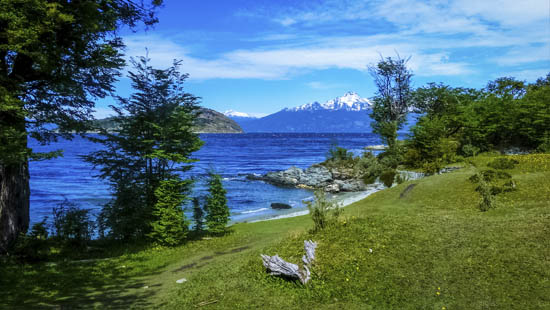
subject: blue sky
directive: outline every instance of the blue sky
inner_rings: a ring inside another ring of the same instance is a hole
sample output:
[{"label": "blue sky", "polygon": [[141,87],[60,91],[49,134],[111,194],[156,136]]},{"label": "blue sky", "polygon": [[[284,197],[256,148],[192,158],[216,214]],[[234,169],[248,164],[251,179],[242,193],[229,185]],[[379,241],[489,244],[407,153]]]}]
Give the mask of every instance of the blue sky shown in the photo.
[{"label": "blue sky", "polygon": [[[190,75],[186,85],[187,91],[202,98],[202,106],[220,111],[233,110],[264,115],[313,101],[323,102],[341,95],[348,91],[354,91],[367,98],[372,97],[376,90],[367,69],[368,65],[374,64],[383,56],[411,57],[408,65],[414,73],[413,84],[417,87],[429,82],[442,82],[450,85],[479,88],[485,86],[488,81],[503,76],[511,76],[530,82],[550,72],[550,0],[436,0],[430,1],[386,0],[382,1],[332,0],[279,1],[265,0],[165,0],[164,6],[158,10],[159,23],[147,31],[122,31],[127,57],[144,55],[147,47],[153,66],[166,69],[175,58],[182,61],[181,71]],[[98,102],[96,116],[103,117],[111,113],[107,107],[115,101],[109,98]],[[130,92],[129,81],[124,77],[117,85],[117,93],[126,97]]]}]

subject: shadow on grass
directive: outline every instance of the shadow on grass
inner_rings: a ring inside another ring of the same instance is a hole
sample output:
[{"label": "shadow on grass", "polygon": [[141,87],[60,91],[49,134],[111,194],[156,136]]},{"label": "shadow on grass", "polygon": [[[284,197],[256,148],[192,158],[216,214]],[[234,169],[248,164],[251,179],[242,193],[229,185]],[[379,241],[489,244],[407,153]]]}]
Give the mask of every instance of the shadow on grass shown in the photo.
[{"label": "shadow on grass", "polygon": [[144,262],[145,258],[135,257],[123,261],[129,265],[127,267],[117,259],[123,252],[127,254],[136,253],[145,246],[133,246],[115,250],[116,256],[111,252],[111,258],[88,259],[79,261],[66,261],[30,263],[17,261],[14,257],[6,257],[0,258],[0,309],[34,309],[39,308],[52,309],[78,309],[101,308],[127,309],[131,307],[146,308],[152,308],[151,300],[156,291],[148,288],[159,284],[153,284],[145,283],[142,279],[162,270],[166,266],[149,267],[141,269],[140,264]]}]

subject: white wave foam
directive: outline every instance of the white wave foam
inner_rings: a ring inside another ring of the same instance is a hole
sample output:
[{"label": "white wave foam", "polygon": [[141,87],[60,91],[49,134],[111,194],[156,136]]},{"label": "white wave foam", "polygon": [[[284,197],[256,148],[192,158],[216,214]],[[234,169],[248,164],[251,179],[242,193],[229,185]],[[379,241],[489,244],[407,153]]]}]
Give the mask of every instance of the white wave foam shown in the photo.
[{"label": "white wave foam", "polygon": [[246,214],[255,213],[263,211],[268,210],[267,208],[262,208],[258,209],[246,211],[241,212],[241,214]]}]

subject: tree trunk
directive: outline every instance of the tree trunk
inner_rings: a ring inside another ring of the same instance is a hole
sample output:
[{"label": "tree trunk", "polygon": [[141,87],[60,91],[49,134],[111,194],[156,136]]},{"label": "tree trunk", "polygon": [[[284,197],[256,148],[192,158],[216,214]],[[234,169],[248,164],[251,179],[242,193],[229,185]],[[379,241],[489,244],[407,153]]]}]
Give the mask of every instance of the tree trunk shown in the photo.
[{"label": "tree trunk", "polygon": [[11,244],[12,244],[20,233],[26,233],[29,225],[29,200],[30,196],[29,179],[28,162],[18,164],[0,165],[0,253],[6,252]]}]

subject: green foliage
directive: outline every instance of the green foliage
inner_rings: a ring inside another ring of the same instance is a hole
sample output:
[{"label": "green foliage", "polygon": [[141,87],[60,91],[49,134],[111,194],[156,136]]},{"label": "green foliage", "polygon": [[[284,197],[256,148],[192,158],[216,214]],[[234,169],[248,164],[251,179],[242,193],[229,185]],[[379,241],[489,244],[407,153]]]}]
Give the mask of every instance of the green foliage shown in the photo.
[{"label": "green foliage", "polygon": [[[496,200],[495,196],[501,193],[516,190],[516,184],[509,173],[499,170],[486,169],[471,176],[469,180],[473,183],[477,184],[476,191],[480,193],[481,197],[481,200],[479,204],[479,209],[484,212],[496,206]],[[503,158],[498,158],[488,164],[488,165],[495,166],[508,167],[512,164],[512,168],[504,168],[507,169],[512,169],[518,162],[514,160],[506,161],[502,161]]]},{"label": "green foliage", "polygon": [[369,70],[374,80],[378,90],[373,100],[373,107],[371,116],[374,121],[371,124],[375,133],[379,134],[384,142],[391,150],[395,144],[397,137],[397,132],[403,125],[411,102],[412,96],[410,85],[412,74],[406,65],[409,59],[394,58],[388,57],[381,60],[374,66],[369,66]]},{"label": "green foliage", "polygon": [[490,167],[494,169],[513,169],[519,162],[516,160],[503,157],[499,157],[487,164],[489,168]]},{"label": "green foliage", "polygon": [[541,143],[538,146],[536,150],[541,153],[550,153],[550,132],[546,131],[543,138],[542,139]]},{"label": "green foliage", "polygon": [[333,202],[327,200],[325,193],[321,190],[316,190],[314,193],[314,201],[304,201],[308,209],[314,224],[313,232],[319,231],[336,222],[338,218],[341,214],[343,210],[337,203]]},{"label": "green foliage", "polygon": [[362,174],[362,179],[365,184],[373,184],[383,171],[384,167],[372,153],[367,152],[362,155],[359,161],[359,167]]},{"label": "green foliage", "polygon": [[380,176],[380,179],[382,182],[386,187],[390,187],[393,185],[397,173],[395,169],[387,169],[383,171]]},{"label": "green foliage", "polygon": [[481,195],[481,199],[479,205],[479,209],[483,212],[487,211],[495,206],[495,199],[494,195],[495,195],[491,190],[491,188],[483,178],[479,178],[479,185],[476,189],[480,194]]},{"label": "green foliage", "polygon": [[202,231],[204,228],[205,216],[204,211],[201,206],[200,200],[198,197],[194,197],[192,201],[193,207],[193,212],[194,230],[198,232]]},{"label": "green foliage", "polygon": [[480,148],[472,145],[470,144],[466,144],[462,146],[461,152],[466,156],[470,157],[475,156],[478,154],[479,154]]},{"label": "green foliage", "polygon": [[[170,68],[162,70],[151,67],[149,58],[141,57],[131,61],[136,71],[128,73],[135,91],[129,98],[118,98],[120,107],[114,108],[117,115],[112,119],[120,125],[117,133],[110,133],[103,130],[100,138],[91,138],[92,141],[103,144],[105,148],[87,156],[86,160],[101,168],[101,178],[109,179],[115,198],[103,208],[101,218],[109,236],[118,239],[136,239],[142,237],[150,232],[154,208],[159,198],[154,194],[163,181],[179,178],[180,173],[189,170],[193,161],[189,157],[191,153],[199,149],[202,144],[197,134],[192,132],[193,122],[196,116],[198,98],[184,91],[183,86],[188,75],[179,73],[179,63],[175,62]],[[190,190],[190,183],[186,181],[182,194]]]},{"label": "green foliage", "polygon": [[93,234],[95,226],[94,222],[90,219],[89,210],[85,209],[81,209],[75,204],[67,200],[64,201],[53,208],[53,235],[59,240],[75,246],[84,246],[91,238]]},{"label": "green foliage", "polygon": [[327,155],[327,161],[339,162],[344,161],[348,161],[353,159],[353,153],[350,152],[344,148],[340,147],[336,146],[338,145],[333,144],[329,150],[329,151]]},{"label": "green foliage", "polygon": [[21,234],[17,240],[14,251],[15,255],[24,260],[35,262],[38,261],[46,260],[50,254],[50,246],[48,236],[48,229],[46,224],[47,218],[46,216],[42,221],[34,224],[28,234]]},{"label": "green foliage", "polygon": [[[153,25],[157,20],[154,13],[156,7],[162,4],[162,0],[142,1],[112,0],[67,1],[53,0],[0,0],[0,164],[7,171],[20,171],[28,164],[28,160],[56,156],[56,152],[48,154],[32,154],[32,150],[27,146],[27,138],[31,137],[44,144],[55,140],[59,137],[72,138],[73,132],[83,133],[88,128],[96,99],[105,97],[114,91],[113,83],[118,80],[119,70],[126,64],[122,52],[124,45],[118,29],[126,25],[132,27],[142,21],[147,25]],[[1,242],[13,240],[20,230],[27,230],[29,217],[20,215],[29,213],[29,194],[16,201],[0,201],[0,205],[16,203],[20,205],[1,212],[14,212],[9,210],[20,210],[20,214],[0,217],[1,230],[9,233],[3,237]],[[24,190],[30,180],[23,174],[12,173],[3,177],[17,179],[2,190],[13,193],[28,192]],[[4,219],[20,216],[22,222],[13,229],[5,229],[4,226],[13,225]],[[9,199],[13,195],[2,195],[2,199]],[[0,244],[1,249],[6,245]]]},{"label": "green foliage", "polygon": [[151,223],[151,231],[147,236],[155,243],[168,246],[174,246],[183,243],[188,233],[189,221],[185,220],[185,215],[182,206],[184,202],[185,198],[184,192],[188,186],[190,181],[182,181],[179,179],[161,180],[159,187],[155,190],[156,202],[153,211],[153,220]]},{"label": "green foliage", "polygon": [[[103,98],[113,90],[112,84],[118,79],[118,70],[124,66],[123,56],[120,52],[124,46],[117,28],[123,25],[135,26],[140,20],[149,25],[155,23],[154,10],[163,1],[152,1],[152,5],[140,4],[122,0],[106,1],[54,1],[38,0],[22,1],[0,0],[0,31],[3,35],[0,44],[0,154],[3,164],[25,162],[31,153],[25,144],[28,134],[44,143],[53,140],[59,135],[70,137],[72,131],[81,132],[86,129],[96,98]],[[47,125],[54,123],[57,129]]]},{"label": "green foliage", "polygon": [[545,133],[550,127],[550,74],[544,79],[539,79],[536,83],[528,85],[513,78],[500,78],[490,82],[481,90],[457,88],[432,83],[425,87],[419,88],[413,94],[414,102],[417,112],[424,114],[412,129],[405,158],[405,165],[422,169],[428,172],[435,172],[445,165],[457,160],[456,155],[476,156],[481,152],[496,150],[504,150],[511,147],[518,147],[526,149],[535,149],[540,145],[540,150],[545,149]]},{"label": "green foliage", "polygon": [[206,202],[204,208],[207,213],[205,218],[208,231],[213,234],[221,234],[226,232],[226,226],[229,220],[230,215],[228,205],[227,206],[226,190],[223,188],[221,176],[212,172],[211,171],[208,182],[208,189],[209,193],[206,197]]}]

